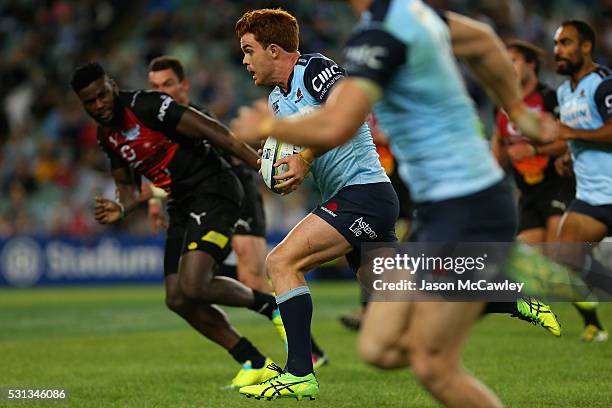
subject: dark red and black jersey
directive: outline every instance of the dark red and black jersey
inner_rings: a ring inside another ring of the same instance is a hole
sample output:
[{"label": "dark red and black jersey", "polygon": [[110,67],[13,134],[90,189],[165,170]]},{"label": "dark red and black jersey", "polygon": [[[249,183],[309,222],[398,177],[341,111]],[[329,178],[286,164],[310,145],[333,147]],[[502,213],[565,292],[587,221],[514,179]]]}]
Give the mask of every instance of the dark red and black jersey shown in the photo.
[{"label": "dark red and black jersey", "polygon": [[109,157],[112,168],[129,166],[152,182],[156,186],[168,192],[172,198],[179,198],[195,188],[210,185],[211,193],[218,189],[213,176],[229,169],[229,165],[208,143],[181,135],[175,130],[186,108],[174,102],[171,97],[163,93],[139,90],[130,92],[120,91],[117,97],[115,109],[115,125],[99,128],[98,135],[99,144]]},{"label": "dark red and black jersey", "polygon": [[[533,188],[558,182],[559,177],[554,168],[554,157],[540,155],[524,159],[512,161],[512,165],[517,185],[521,191],[527,191]],[[540,83],[532,93],[523,99],[529,110],[540,112],[548,112],[558,116],[558,106],[556,93],[545,85]],[[496,122],[497,130],[502,139],[503,144],[507,146],[520,143],[531,143],[530,139],[522,135],[520,131],[509,119],[506,113],[503,109],[496,110]]]}]

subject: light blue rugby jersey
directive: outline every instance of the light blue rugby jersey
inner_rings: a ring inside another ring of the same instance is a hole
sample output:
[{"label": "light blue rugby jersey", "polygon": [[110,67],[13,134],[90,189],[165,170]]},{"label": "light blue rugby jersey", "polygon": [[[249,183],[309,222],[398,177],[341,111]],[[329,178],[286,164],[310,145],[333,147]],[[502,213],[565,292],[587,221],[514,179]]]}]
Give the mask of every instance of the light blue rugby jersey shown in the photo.
[{"label": "light blue rugby jersey", "polygon": [[[364,123],[359,129],[357,134],[346,143],[331,150],[316,159],[310,169],[315,182],[321,193],[323,202],[329,200],[343,187],[351,185],[390,182],[381,165],[368,126]],[[269,106],[276,116],[283,117],[306,114],[325,102],[334,85],[345,75],[345,71],[329,58],[317,53],[301,55],[296,64],[289,80],[289,89],[285,94],[278,86],[273,89],[268,99]]]},{"label": "light blue rugby jersey", "polygon": [[419,0],[375,0],[362,17],[345,50],[348,76],[369,78],[383,87],[384,95],[374,108],[382,128],[390,138],[392,150],[399,164],[400,175],[409,186],[413,200],[417,202],[436,201],[465,196],[486,189],[503,179],[503,172],[494,159],[482,134],[481,126],[472,101],[467,92],[451,49],[449,30],[444,20],[432,9]]},{"label": "light blue rugby jersey", "polygon": [[[561,122],[573,128],[591,130],[601,128],[612,115],[612,70],[600,66],[596,71],[592,72],[580,80],[575,90],[572,90],[570,80],[565,81],[557,90]],[[612,143],[598,143],[576,140],[571,140],[569,144],[573,161],[573,166],[576,179],[576,197],[592,205],[601,205],[612,204]]]}]

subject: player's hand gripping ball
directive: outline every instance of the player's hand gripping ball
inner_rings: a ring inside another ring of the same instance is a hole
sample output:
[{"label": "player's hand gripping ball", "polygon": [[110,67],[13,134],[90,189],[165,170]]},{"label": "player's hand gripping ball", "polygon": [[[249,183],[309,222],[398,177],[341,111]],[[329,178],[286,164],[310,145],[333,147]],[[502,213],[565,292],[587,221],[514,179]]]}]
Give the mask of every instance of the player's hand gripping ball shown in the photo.
[{"label": "player's hand gripping ball", "polygon": [[275,185],[282,183],[283,180],[278,180],[274,179],[274,176],[281,175],[287,171],[288,167],[285,163],[277,167],[274,166],[276,162],[284,158],[299,153],[304,148],[291,144],[277,141],[274,137],[268,137],[263,147],[261,157],[261,167],[260,171],[265,184],[269,188],[274,192],[279,194],[283,192],[276,189]]}]

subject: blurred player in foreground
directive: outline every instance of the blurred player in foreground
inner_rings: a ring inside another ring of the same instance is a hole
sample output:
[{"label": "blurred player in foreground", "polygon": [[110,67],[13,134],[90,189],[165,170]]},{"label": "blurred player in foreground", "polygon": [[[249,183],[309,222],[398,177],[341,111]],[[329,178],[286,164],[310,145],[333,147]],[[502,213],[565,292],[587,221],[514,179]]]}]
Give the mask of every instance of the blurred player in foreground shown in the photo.
[{"label": "blurred player in foreground", "polygon": [[[351,0],[352,5],[363,17],[346,46],[347,69],[351,76],[339,82],[322,108],[301,118],[275,119],[263,103],[241,111],[240,118],[231,123],[237,137],[250,141],[272,136],[289,143],[326,149],[348,143],[376,103],[376,115],[390,139],[393,152],[400,165],[400,174],[408,184],[417,208],[414,238],[421,242],[511,242],[515,237],[516,219],[511,189],[502,182],[503,173],[490,153],[486,141],[482,138],[473,104],[466,91],[455,61],[455,55],[464,60],[526,136],[552,143],[556,128],[553,118],[530,113],[522,102],[517,76],[502,43],[488,26],[454,13],[437,13],[419,0],[397,0],[393,1]],[[417,379],[442,404],[449,407],[498,407],[503,406],[494,393],[462,367],[461,353],[471,327],[484,309],[482,302],[370,302],[360,336],[359,352],[366,361],[383,368],[411,367]]]},{"label": "blurred player in foreground", "polygon": [[213,264],[222,262],[229,252],[229,244],[238,217],[243,196],[241,184],[218,153],[201,141],[206,140],[211,144],[238,157],[253,168],[257,167],[257,153],[233,137],[226,128],[217,121],[191,108],[174,102],[170,96],[158,92],[138,91],[120,91],[98,63],[90,63],[76,69],[71,80],[71,85],[87,113],[99,124],[98,135],[100,146],[108,155],[117,189],[117,200],[96,197],[95,218],[101,224],[116,223],[125,217],[139,205],[139,177],[143,176],[168,193],[170,221],[165,247],[164,268],[167,306],[206,337],[226,349],[240,365],[248,364],[254,369],[246,370],[242,369],[231,385],[238,386],[259,382],[277,374],[265,367],[271,363],[246,338],[241,336],[229,323],[226,316],[216,304],[249,308],[271,319],[284,337],[284,331],[274,297],[247,287],[234,279],[213,276]]},{"label": "blurred player in foreground", "polygon": [[[408,188],[399,175],[396,161],[389,146],[389,142],[388,138],[380,128],[376,117],[373,113],[369,115],[367,123],[371,131],[372,137],[381,163],[392,184],[392,185],[398,196],[400,203],[399,216],[396,222],[396,233],[399,241],[405,241],[410,235],[414,208]],[[350,330],[358,331],[361,325],[362,319],[369,301],[369,293],[360,284],[360,308],[349,313],[342,314],[339,318],[343,326]]]}]

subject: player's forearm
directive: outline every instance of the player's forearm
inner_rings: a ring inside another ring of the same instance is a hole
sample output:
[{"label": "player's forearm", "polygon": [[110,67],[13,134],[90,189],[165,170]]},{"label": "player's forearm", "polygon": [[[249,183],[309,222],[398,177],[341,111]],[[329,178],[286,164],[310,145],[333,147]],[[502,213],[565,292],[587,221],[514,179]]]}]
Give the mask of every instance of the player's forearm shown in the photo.
[{"label": "player's forearm", "polygon": [[321,147],[309,147],[302,152],[304,158],[311,162],[315,159],[323,155],[332,149],[333,148]]},{"label": "player's forearm", "polygon": [[326,112],[320,111],[298,119],[280,119],[271,117],[265,120],[259,130],[259,134],[264,135],[268,135],[285,142],[300,146],[307,146],[317,151],[327,151],[337,146],[342,135],[340,128]]},{"label": "player's forearm", "polygon": [[236,138],[224,125],[218,123],[220,127],[217,128],[214,134],[207,138],[214,146],[224,150],[242,161],[255,170],[259,170],[260,167],[257,162],[259,158],[259,156],[256,151],[252,147]]},{"label": "player's forearm", "polygon": [[491,147],[493,155],[501,166],[504,167],[507,165],[509,158],[501,138],[496,131],[491,140]]},{"label": "player's forearm", "polygon": [[472,72],[493,98],[497,106],[501,106],[509,113],[515,106],[520,104],[522,100],[519,84],[519,80],[511,61],[501,40],[488,25],[455,13],[447,13],[453,48],[455,56],[466,63]]},{"label": "player's forearm", "polygon": [[276,119],[271,117],[262,123],[259,130],[261,135],[270,135],[287,143],[314,148],[316,152],[322,153],[347,142],[357,131],[364,122],[371,109],[371,103],[367,94],[351,79],[342,79],[334,88],[328,100],[324,106],[311,114],[298,118]]},{"label": "player's forearm", "polygon": [[189,110],[184,113],[177,127],[177,131],[182,134],[191,137],[205,139],[209,141],[212,145],[227,152],[240,159],[248,165],[255,169],[260,169],[257,163],[258,157],[257,152],[252,148],[243,142],[239,140],[219,121],[190,108]]},{"label": "player's forearm", "polygon": [[567,151],[567,142],[560,140],[548,144],[540,145],[535,146],[535,151],[536,155],[541,155],[558,157],[564,155]]},{"label": "player's forearm", "polygon": [[140,188],[134,184],[130,183],[116,183],[116,200],[120,203],[123,208],[123,212],[122,216],[124,217],[136,208],[137,208],[140,202]]},{"label": "player's forearm", "polygon": [[612,143],[612,124],[608,124],[596,130],[571,129],[571,139],[580,140],[591,142]]},{"label": "player's forearm", "polygon": [[510,114],[514,108],[522,103],[518,77],[507,54],[500,41],[494,37],[490,37],[481,42],[482,50],[482,54],[466,60],[468,67],[482,84],[497,105],[502,107]]},{"label": "player's forearm", "polygon": [[140,194],[141,190],[140,183],[140,176],[133,170],[128,167],[119,167],[112,170],[112,174],[116,187],[116,201],[122,206],[122,217],[124,217],[138,206],[140,202]]},{"label": "player's forearm", "polygon": [[151,185],[152,197],[152,199],[167,200],[168,196],[168,193],[164,190],[160,188],[153,185]]}]

